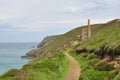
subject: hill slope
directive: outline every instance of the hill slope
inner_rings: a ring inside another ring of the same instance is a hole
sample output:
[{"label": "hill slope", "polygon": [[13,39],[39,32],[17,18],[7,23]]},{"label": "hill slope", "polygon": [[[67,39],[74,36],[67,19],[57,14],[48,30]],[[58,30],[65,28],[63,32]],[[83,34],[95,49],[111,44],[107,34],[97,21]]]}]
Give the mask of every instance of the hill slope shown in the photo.
[{"label": "hill slope", "polygon": [[[41,58],[47,56],[47,52],[48,53],[61,50],[70,45],[72,42],[77,41],[81,41],[81,38],[78,36],[81,36],[82,32],[82,30],[84,27],[88,27],[86,26],[81,26],[83,27],[79,27],[72,30],[64,34],[60,35],[52,36],[44,38],[42,42],[40,42],[39,46],[38,44],[38,49],[34,50],[33,50],[32,54],[31,51],[26,54],[27,57],[31,57],[35,55],[39,56],[39,58]],[[96,25],[91,25],[92,29],[92,35],[94,35],[105,28],[104,27],[103,25],[105,24],[94,24]]]},{"label": "hill slope", "polygon": [[[32,56],[37,57],[32,60],[32,61],[25,65],[24,65],[22,69],[18,70],[14,69],[7,72],[1,76],[0,75],[0,80],[61,80],[66,73],[68,69],[68,64],[69,64],[68,60],[64,54],[66,51],[67,50],[69,49],[71,53],[76,53],[74,54],[70,54],[72,55],[77,59],[81,66],[82,70],[81,78],[79,79],[84,80],[86,79],[91,80],[98,80],[103,79],[101,80],[108,79],[116,79],[120,78],[118,74],[119,72],[119,65],[118,63],[120,59],[119,60],[120,50],[120,23],[119,19],[117,19],[104,24],[99,24],[91,25],[92,31],[92,37],[86,39],[82,41],[81,37],[80,37],[82,33],[82,29],[87,26],[85,26],[79,27],[68,32],[64,34],[51,37],[46,37],[40,44],[37,49],[33,50],[33,52],[27,53],[27,56]],[[102,76],[99,78],[94,76]],[[117,66],[116,68],[113,66]],[[114,63],[118,62],[117,63],[117,64]]]},{"label": "hill slope", "polygon": [[[70,53],[76,53],[74,54],[70,54],[72,55],[76,58],[81,65],[82,70],[82,74],[80,78],[80,80],[85,80],[83,79],[92,80],[120,80],[120,74],[119,76],[120,66],[120,20],[118,19],[111,21],[103,25],[104,29],[100,31],[92,37],[80,42],[76,45],[74,47],[73,51]],[[76,54],[78,55],[75,55]],[[100,77],[97,77],[98,76]]]}]

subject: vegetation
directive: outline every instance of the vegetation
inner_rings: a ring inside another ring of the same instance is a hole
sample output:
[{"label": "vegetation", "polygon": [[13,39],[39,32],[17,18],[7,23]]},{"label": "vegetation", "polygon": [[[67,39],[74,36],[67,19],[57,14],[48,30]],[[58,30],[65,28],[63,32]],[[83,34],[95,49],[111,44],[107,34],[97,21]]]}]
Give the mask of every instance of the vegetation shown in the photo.
[{"label": "vegetation", "polygon": [[91,51],[97,54],[97,55],[101,55],[101,57],[105,56],[105,53],[109,55],[116,56],[114,55],[119,55],[120,49],[120,21],[118,22],[119,21],[115,21],[115,22],[102,25],[104,26],[104,29],[100,31],[92,37],[85,40],[79,43],[76,48],[78,50],[82,50],[86,49],[85,50],[90,52]]},{"label": "vegetation", "polygon": [[[65,55],[63,54],[68,50],[70,50],[71,55],[80,63],[81,71],[81,73],[80,80],[119,80],[120,78],[119,72],[120,68],[120,20],[114,20],[104,24],[99,24],[91,25],[92,33],[92,37],[86,39],[82,41],[81,37],[82,31],[83,28],[87,26],[85,26],[79,27],[68,32],[64,34],[55,36],[47,37],[42,41],[44,42],[40,44],[37,49],[32,52],[32,55],[38,56],[37,57],[27,64],[23,66],[23,68],[19,70],[15,69],[13,69],[5,73],[1,76],[0,75],[0,80],[61,80],[64,76],[66,73],[68,69],[68,65],[69,63]],[[29,55],[29,53],[26,54]]]},{"label": "vegetation", "polygon": [[61,80],[66,73],[68,69],[68,64],[69,64],[68,60],[64,54],[63,53],[62,51],[61,53],[57,54],[58,53],[54,53],[50,55],[48,55],[50,56],[46,58],[41,60],[34,61],[34,60],[27,64],[23,66],[23,68],[19,70],[15,69],[13,69],[7,72],[1,76],[0,75],[0,80]]},{"label": "vegetation", "polygon": [[[97,70],[95,65],[97,65],[100,61],[101,63],[101,60],[97,58],[95,58],[91,60],[88,59],[83,56],[83,54],[76,55],[75,53],[71,53],[72,56],[79,62],[81,69],[81,73],[80,80],[112,80],[118,75],[118,71],[114,69],[112,69],[114,67],[110,68],[112,67],[108,66],[110,64],[105,64],[101,66],[102,65],[96,67],[98,68]],[[110,67],[109,69],[111,70],[107,71],[109,70],[106,70],[107,67]],[[101,68],[102,66],[102,69],[105,69],[105,70],[102,70],[101,72]]]},{"label": "vegetation", "polygon": [[103,24],[104,29],[100,30],[96,35],[95,33],[92,37],[87,39],[83,41],[80,41],[76,46],[72,46],[74,47],[72,52],[71,55],[73,55],[80,64],[82,69],[82,73],[80,77],[80,80],[119,80],[120,78],[119,72],[120,66],[119,62],[120,50],[120,21],[116,20],[113,21],[105,24]]},{"label": "vegetation", "polygon": [[[83,27],[79,27],[72,30],[64,34],[60,35],[47,37],[38,45],[38,49],[36,49],[36,51],[35,56],[36,54],[39,56],[39,60],[41,58],[43,58],[47,56],[47,52],[48,53],[61,50],[67,47],[69,47],[69,45],[75,41],[81,41],[81,37],[80,37],[82,33],[82,29],[87,26],[81,26]],[[92,33],[93,31],[92,35],[93,35],[104,29],[104,28],[103,24],[95,24],[90,26],[92,26]],[[41,44],[45,44],[45,46],[44,46]],[[42,45],[41,47],[39,46]],[[27,55],[29,55],[28,53]]]}]

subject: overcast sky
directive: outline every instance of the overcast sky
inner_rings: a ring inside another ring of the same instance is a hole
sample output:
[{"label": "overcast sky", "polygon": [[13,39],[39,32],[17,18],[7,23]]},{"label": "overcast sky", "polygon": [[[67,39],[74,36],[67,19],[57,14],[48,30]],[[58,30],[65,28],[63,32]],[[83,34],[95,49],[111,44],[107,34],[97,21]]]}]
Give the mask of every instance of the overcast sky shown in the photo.
[{"label": "overcast sky", "polygon": [[87,24],[87,20],[88,18],[92,20],[91,21],[92,24],[97,23],[102,23],[116,18],[120,18],[120,0],[0,0],[0,42],[38,42],[40,41],[46,36],[64,33],[74,28]]}]

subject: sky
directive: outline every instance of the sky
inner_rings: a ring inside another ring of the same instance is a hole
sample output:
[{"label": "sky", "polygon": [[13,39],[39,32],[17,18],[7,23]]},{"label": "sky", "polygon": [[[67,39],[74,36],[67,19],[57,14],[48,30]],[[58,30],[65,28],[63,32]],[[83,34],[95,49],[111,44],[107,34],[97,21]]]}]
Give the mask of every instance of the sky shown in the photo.
[{"label": "sky", "polygon": [[52,35],[61,34],[62,34],[70,30],[80,26],[87,25],[87,20],[89,19],[91,20],[91,24],[104,23],[113,19],[120,18],[120,0],[0,0],[0,42],[40,42],[44,37]]}]

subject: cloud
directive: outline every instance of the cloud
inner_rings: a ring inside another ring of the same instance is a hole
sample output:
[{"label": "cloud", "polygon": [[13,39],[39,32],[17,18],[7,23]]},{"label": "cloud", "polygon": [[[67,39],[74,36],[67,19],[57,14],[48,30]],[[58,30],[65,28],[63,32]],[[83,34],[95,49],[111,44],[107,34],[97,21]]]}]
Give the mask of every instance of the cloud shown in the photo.
[{"label": "cloud", "polygon": [[0,38],[1,36],[0,42],[7,42],[11,41],[12,42],[17,41],[15,42],[21,41],[19,42],[38,41],[42,39],[42,38],[49,35],[53,35],[57,34],[64,33],[72,29],[83,25],[87,25],[87,19],[91,19],[91,24],[102,23],[104,23],[110,20],[117,18],[119,18],[120,10],[119,12],[120,9],[119,4],[120,6],[120,1],[118,0],[0,0]]},{"label": "cloud", "polygon": [[120,1],[118,0],[94,0],[94,2],[95,2],[102,7],[110,8],[114,8],[112,7],[116,8],[120,5]]},{"label": "cloud", "polygon": [[66,6],[65,9],[66,12],[71,12],[75,13],[84,11],[90,9],[97,7],[97,4],[93,2],[83,2],[82,4],[76,5]]},{"label": "cloud", "polygon": [[80,6],[69,6],[64,8],[66,9],[64,10],[72,12],[77,12],[81,10]]},{"label": "cloud", "polygon": [[[62,0],[58,1],[54,0],[18,0],[20,1],[12,0],[0,0],[0,20],[2,24],[0,24],[2,26],[1,28],[5,27],[4,30],[9,31],[15,31],[34,32],[43,31],[43,32],[48,30],[49,32],[49,29],[61,28],[61,31],[65,26],[67,29],[67,26],[70,27],[72,26],[75,27],[79,25],[86,25],[86,22],[88,18],[93,19],[94,23],[97,23],[98,21],[103,22],[108,20],[111,19],[119,17],[120,10],[119,12],[118,10],[118,6],[113,5],[116,3],[117,5],[120,4],[120,1],[116,0],[104,0],[100,1],[94,0]],[[4,23],[4,27],[3,25]]]},{"label": "cloud", "polygon": [[107,4],[112,5],[120,4],[120,1],[118,0],[101,0],[100,2]]},{"label": "cloud", "polygon": [[[23,29],[23,31],[27,31],[27,32],[37,32],[40,31],[40,32],[43,32],[47,30],[52,30],[53,29],[61,28],[61,29],[66,27],[67,28],[67,27],[72,27],[72,26],[69,26],[70,25],[80,24],[80,19],[73,19],[73,20],[58,20],[58,21],[55,21],[53,20],[53,21],[36,21],[37,22],[25,23],[25,24],[21,24],[21,25],[17,26],[15,28],[22,28]],[[61,26],[61,25],[63,25]],[[52,26],[51,26],[52,25]],[[67,26],[68,25],[68,26]]]}]

